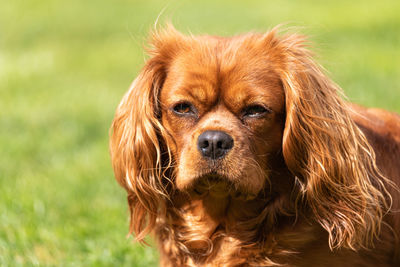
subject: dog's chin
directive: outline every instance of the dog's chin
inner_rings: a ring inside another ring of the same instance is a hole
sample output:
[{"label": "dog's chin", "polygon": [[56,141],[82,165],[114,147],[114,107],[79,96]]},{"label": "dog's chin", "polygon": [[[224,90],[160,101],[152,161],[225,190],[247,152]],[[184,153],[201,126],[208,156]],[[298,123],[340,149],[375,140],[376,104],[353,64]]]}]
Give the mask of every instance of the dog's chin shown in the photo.
[{"label": "dog's chin", "polygon": [[214,198],[229,198],[243,200],[251,200],[255,198],[257,194],[249,192],[245,186],[233,183],[228,177],[212,172],[206,174],[195,177],[186,187],[184,191],[188,192],[192,197],[199,198],[205,198],[209,197]]}]

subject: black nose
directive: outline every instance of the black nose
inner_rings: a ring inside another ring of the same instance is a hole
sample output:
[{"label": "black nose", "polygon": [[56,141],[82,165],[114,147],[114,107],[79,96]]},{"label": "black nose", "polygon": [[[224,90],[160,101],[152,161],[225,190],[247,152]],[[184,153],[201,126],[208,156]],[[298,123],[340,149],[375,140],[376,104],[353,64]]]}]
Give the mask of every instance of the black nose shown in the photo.
[{"label": "black nose", "polygon": [[202,156],[211,159],[217,159],[223,157],[228,151],[232,149],[233,145],[233,140],[231,136],[221,131],[204,131],[198,138],[198,148],[201,152]]}]

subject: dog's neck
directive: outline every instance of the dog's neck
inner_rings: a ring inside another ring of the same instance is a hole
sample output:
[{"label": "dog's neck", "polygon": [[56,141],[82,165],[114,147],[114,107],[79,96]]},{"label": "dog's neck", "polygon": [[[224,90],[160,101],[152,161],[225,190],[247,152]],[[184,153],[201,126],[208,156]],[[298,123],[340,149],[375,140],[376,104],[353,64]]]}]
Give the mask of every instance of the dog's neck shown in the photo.
[{"label": "dog's neck", "polygon": [[189,227],[188,231],[193,231],[200,230],[195,236],[202,236],[206,239],[212,239],[214,233],[220,231],[233,234],[240,235],[240,233],[254,230],[268,219],[269,216],[276,216],[274,213],[279,211],[279,206],[283,206],[282,201],[286,201],[286,198],[278,196],[269,199],[258,197],[251,200],[247,200],[225,196],[221,197],[217,195],[210,194],[200,197],[181,196],[176,199],[174,210],[180,218],[179,222],[174,222],[176,227],[185,225]]},{"label": "dog's neck", "polygon": [[[270,254],[277,246],[276,237],[270,235],[279,231],[275,226],[290,227],[297,221],[292,196],[293,182],[288,183],[286,189],[280,192],[274,192],[267,188],[256,197],[250,200],[241,198],[235,198],[231,195],[217,194],[204,194],[200,197],[184,193],[176,193],[168,212],[169,216],[160,226],[157,235],[163,241],[160,242],[162,254],[168,254],[168,258],[171,258],[171,247],[177,248],[175,254],[181,255],[175,259],[189,257],[198,262],[205,262],[211,258],[219,257],[224,258],[223,253],[238,253],[238,249],[245,253],[253,254],[248,251],[258,251],[254,254],[260,254],[260,250],[271,249]],[[287,178],[288,172],[275,174],[280,177],[271,177],[271,183],[289,181],[293,180],[293,177]],[[270,243],[262,248],[257,245]],[[252,244],[249,248],[242,248],[248,244]],[[281,186],[275,188],[285,188]]]}]

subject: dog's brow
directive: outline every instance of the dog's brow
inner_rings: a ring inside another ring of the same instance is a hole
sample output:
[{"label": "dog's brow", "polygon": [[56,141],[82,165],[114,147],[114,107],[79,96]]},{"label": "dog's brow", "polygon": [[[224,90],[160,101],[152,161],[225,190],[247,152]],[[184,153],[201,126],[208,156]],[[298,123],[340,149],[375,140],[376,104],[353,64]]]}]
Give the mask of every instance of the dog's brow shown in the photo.
[{"label": "dog's brow", "polygon": [[190,83],[185,83],[179,88],[177,88],[169,93],[169,98],[171,102],[177,102],[183,100],[187,100],[192,102],[196,102],[202,105],[208,105],[211,103],[215,102],[215,98],[217,97],[217,90],[214,85],[207,82],[192,82]]}]

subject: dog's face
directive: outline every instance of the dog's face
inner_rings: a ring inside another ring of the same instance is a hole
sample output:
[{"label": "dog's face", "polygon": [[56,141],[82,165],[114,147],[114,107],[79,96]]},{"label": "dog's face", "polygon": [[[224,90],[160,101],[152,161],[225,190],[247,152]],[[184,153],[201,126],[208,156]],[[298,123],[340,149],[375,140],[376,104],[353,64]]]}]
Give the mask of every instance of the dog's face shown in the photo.
[{"label": "dog's face", "polygon": [[191,189],[194,185],[196,192],[201,193],[203,189],[210,189],[215,193],[225,193],[230,189],[225,186],[219,186],[215,184],[227,182],[233,185],[235,189],[231,193],[243,193],[248,196],[254,196],[263,188],[268,176],[268,159],[275,156],[281,148],[284,119],[284,92],[278,76],[262,51],[250,53],[245,45],[217,50],[216,42],[210,41],[203,47],[193,47],[189,50],[183,48],[170,62],[166,78],[160,93],[160,105],[162,113],[162,123],[173,139],[171,150],[176,163],[175,183],[177,188],[181,190]]},{"label": "dog's face", "polygon": [[[119,105],[113,122],[110,146],[112,161],[116,179],[127,190],[131,216],[131,231],[137,232],[139,241],[160,222],[170,222],[169,207],[176,207],[177,201],[186,202],[204,200],[210,195],[237,198],[250,207],[259,200],[263,206],[270,203],[266,201],[292,197],[305,200],[307,207],[315,218],[329,233],[329,244],[333,247],[361,245],[375,236],[379,225],[376,221],[382,217],[386,199],[371,182],[371,176],[378,182],[381,177],[375,163],[374,152],[359,129],[351,118],[348,107],[337,94],[339,88],[326,77],[307,49],[303,38],[297,35],[278,36],[274,30],[265,34],[247,34],[230,38],[203,36],[185,36],[173,29],[154,33],[151,43],[150,57]],[[245,206],[234,206],[233,209],[245,209]]]}]

